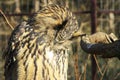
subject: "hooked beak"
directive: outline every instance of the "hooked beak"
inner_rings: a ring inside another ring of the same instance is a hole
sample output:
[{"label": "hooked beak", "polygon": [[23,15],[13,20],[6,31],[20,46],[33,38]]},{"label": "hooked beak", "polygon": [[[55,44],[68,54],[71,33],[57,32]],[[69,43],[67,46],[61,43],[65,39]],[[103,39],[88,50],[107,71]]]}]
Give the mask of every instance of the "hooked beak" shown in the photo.
[{"label": "hooked beak", "polygon": [[81,36],[86,36],[86,34],[81,32],[81,30],[80,32],[79,30],[75,32],[72,36],[72,38],[83,37]]}]

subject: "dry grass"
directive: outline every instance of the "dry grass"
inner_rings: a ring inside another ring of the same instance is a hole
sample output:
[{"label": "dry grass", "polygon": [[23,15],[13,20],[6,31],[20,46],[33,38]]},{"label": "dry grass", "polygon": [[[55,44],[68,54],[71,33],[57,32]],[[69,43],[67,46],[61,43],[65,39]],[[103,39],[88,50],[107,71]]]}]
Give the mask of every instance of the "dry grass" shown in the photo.
[{"label": "dry grass", "polygon": [[0,55],[0,80],[4,80],[4,72],[3,74],[4,70],[4,66],[3,68],[4,65],[4,62],[1,56],[1,53]]}]

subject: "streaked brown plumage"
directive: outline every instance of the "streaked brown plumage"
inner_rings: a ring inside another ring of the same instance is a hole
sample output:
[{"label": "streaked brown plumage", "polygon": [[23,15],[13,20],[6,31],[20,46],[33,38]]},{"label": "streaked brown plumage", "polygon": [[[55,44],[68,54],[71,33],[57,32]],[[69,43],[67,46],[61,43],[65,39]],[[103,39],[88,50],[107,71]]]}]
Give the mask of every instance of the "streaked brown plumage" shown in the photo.
[{"label": "streaked brown plumage", "polygon": [[5,62],[5,79],[8,80],[67,80],[67,76],[68,58],[68,50],[67,45],[69,45],[70,44],[66,42],[68,41],[72,38],[74,33],[78,30],[78,24],[76,19],[74,15],[66,8],[61,6],[55,5],[50,5],[43,8],[43,9],[39,11],[30,19],[19,24],[12,33],[8,43],[8,49],[7,47],[5,54],[4,52]]}]

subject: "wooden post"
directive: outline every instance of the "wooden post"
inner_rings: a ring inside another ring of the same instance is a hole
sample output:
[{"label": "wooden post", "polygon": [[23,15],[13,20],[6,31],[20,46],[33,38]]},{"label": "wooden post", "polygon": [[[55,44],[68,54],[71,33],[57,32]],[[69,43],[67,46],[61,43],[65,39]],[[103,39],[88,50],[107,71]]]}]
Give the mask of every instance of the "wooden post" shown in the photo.
[{"label": "wooden post", "polygon": [[35,1],[34,4],[35,2],[34,8],[35,6],[35,11],[36,13],[39,9],[39,0],[35,0]]},{"label": "wooden post", "polygon": [[15,10],[16,13],[21,13],[20,6],[20,0],[15,0],[16,9]]},{"label": "wooden post", "polygon": [[[91,34],[95,33],[96,32],[96,28],[97,22],[96,23],[97,14],[96,16],[97,11],[96,13],[96,8],[97,4],[96,6],[96,0],[91,0]],[[91,61],[92,67],[91,65],[92,69],[92,80],[98,80],[96,79],[96,75],[97,69],[95,68],[97,68],[95,60],[93,55],[92,54]]]}]

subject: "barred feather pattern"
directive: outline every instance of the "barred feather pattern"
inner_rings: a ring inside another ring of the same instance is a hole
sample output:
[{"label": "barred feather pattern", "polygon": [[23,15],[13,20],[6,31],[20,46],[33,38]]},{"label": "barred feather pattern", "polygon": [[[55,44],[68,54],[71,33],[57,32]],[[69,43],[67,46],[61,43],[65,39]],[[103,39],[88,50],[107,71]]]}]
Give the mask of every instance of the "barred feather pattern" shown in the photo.
[{"label": "barred feather pattern", "polygon": [[78,25],[74,15],[66,8],[61,6],[55,5],[50,5],[46,7],[45,7],[41,10],[37,12],[34,16],[27,21],[24,21],[17,26],[12,33],[8,42],[8,46],[3,56],[4,56],[5,60],[5,80],[67,80],[67,76],[68,60],[68,50],[67,45],[64,45],[65,42],[71,38],[74,33],[78,30]]}]

